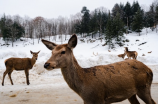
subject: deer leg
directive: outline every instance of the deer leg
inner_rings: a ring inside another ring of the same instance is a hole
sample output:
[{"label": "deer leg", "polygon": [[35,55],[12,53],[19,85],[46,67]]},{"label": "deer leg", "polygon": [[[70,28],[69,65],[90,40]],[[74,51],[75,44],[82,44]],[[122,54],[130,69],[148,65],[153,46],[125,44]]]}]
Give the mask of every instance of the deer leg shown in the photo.
[{"label": "deer leg", "polygon": [[146,104],[157,104],[155,102],[151,97],[150,91],[150,87],[146,87],[146,88],[139,90],[137,94],[139,98],[143,100]]},{"label": "deer leg", "polygon": [[4,80],[6,75],[9,71],[9,69],[6,69],[6,70],[3,74],[2,86],[4,86]]},{"label": "deer leg", "polygon": [[8,73],[8,75],[11,83],[13,86],[13,80],[12,82],[11,74],[13,71],[13,70]]},{"label": "deer leg", "polygon": [[26,68],[25,72],[27,85],[31,84],[29,82],[29,70],[27,69]]},{"label": "deer leg", "polygon": [[129,102],[132,104],[140,104],[136,97],[136,95],[131,96],[133,97],[128,98]]}]

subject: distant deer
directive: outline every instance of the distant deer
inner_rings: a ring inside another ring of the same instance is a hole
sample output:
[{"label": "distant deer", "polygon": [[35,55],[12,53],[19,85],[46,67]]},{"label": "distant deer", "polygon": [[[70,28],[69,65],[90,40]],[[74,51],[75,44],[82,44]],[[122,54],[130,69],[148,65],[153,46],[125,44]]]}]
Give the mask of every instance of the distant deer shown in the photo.
[{"label": "distant deer", "polygon": [[52,50],[52,54],[49,60],[44,64],[44,68],[45,68],[50,71],[57,68],[61,68],[61,71],[64,78],[67,83],[71,89],[75,91],[83,100],[85,104],[109,104],[111,103],[123,101],[123,100],[128,99],[131,104],[140,104],[137,99],[136,96],[137,94],[145,103],[150,104],[155,104],[154,100],[151,97],[150,90],[152,82],[153,76],[152,70],[144,64],[143,63],[136,60],[128,60],[115,63],[112,64],[96,66],[88,68],[82,68],[78,63],[73,53],[73,48],[75,48],[77,44],[77,36],[75,35],[71,35],[73,36],[69,39],[68,44],[64,44],[58,45],[52,42],[45,40],[42,39],[42,41],[47,48],[51,50]]},{"label": "distant deer", "polygon": [[122,54],[119,54],[118,57],[120,57],[124,59],[124,58],[126,54],[126,53]]},{"label": "distant deer", "polygon": [[33,69],[32,68],[36,61],[38,57],[38,53],[41,51],[37,52],[34,52],[30,51],[30,53],[34,56],[31,58],[10,58],[5,61],[6,70],[3,75],[2,87],[3,85],[4,87],[4,80],[7,73],[8,73],[8,75],[10,79],[11,84],[13,85],[13,80],[12,82],[11,74],[13,71],[14,70],[18,71],[23,70],[25,71],[27,85],[29,85],[30,84],[29,79],[29,69]]},{"label": "distant deer", "polygon": [[125,52],[128,58],[131,59],[131,57],[134,59],[136,59],[138,55],[139,54],[135,51],[128,51],[128,47],[123,47],[125,48]]}]

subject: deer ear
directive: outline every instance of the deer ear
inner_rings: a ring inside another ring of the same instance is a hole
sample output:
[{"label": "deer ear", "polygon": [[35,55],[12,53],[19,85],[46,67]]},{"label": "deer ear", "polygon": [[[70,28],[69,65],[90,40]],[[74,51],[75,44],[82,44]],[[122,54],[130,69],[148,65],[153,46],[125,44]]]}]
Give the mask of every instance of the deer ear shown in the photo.
[{"label": "deer ear", "polygon": [[30,49],[30,53],[33,54],[33,53]]},{"label": "deer ear", "polygon": [[75,48],[77,44],[77,36],[75,34],[69,39],[68,43],[68,47],[71,49]]},{"label": "deer ear", "polygon": [[42,39],[43,44],[49,49],[52,50],[58,45],[54,43],[46,40]]},{"label": "deer ear", "polygon": [[40,51],[37,52],[37,53],[38,54]]}]

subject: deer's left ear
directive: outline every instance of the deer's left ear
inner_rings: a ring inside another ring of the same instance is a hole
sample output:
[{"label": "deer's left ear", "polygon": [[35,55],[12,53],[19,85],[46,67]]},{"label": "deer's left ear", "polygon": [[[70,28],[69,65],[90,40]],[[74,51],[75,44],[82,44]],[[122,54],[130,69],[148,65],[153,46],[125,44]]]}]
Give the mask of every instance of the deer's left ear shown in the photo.
[{"label": "deer's left ear", "polygon": [[69,40],[68,43],[68,47],[71,49],[75,48],[77,44],[77,37],[75,33]]}]

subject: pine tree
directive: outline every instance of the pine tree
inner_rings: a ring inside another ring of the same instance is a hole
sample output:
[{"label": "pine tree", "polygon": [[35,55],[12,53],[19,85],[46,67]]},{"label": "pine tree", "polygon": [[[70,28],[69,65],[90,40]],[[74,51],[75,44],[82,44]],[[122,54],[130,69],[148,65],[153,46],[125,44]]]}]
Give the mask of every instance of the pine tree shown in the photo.
[{"label": "pine tree", "polygon": [[9,24],[9,20],[7,19],[6,18],[5,13],[4,16],[1,18],[0,25],[2,36],[5,41],[7,41],[7,44],[10,36],[11,31],[10,33],[10,29],[9,26],[10,28]]},{"label": "pine tree", "polygon": [[138,1],[135,2],[134,0],[132,7],[131,8],[133,17],[139,9],[141,9],[140,5],[139,5]]},{"label": "pine tree", "polygon": [[93,14],[91,16],[90,22],[89,27],[90,25],[90,31],[92,34],[92,39],[94,36],[94,34],[96,34],[98,30],[97,17],[97,10],[95,10]]},{"label": "pine tree", "polygon": [[21,37],[22,37],[25,31],[24,32],[24,27],[19,24],[16,22],[14,22],[10,19],[6,19],[5,14],[4,17],[1,18],[0,25],[1,32],[4,40],[6,41],[11,40],[12,41],[12,45],[13,47],[13,42],[20,38]]},{"label": "pine tree", "polygon": [[113,34],[113,30],[112,26],[113,28],[113,23],[112,19],[110,15],[110,11],[109,14],[109,15],[106,27],[106,32],[105,36],[106,44],[110,45],[109,46],[109,50],[112,46],[112,42]]},{"label": "pine tree", "polygon": [[106,26],[108,19],[108,15],[105,11],[102,15],[102,32],[105,33]]},{"label": "pine tree", "polygon": [[156,33],[157,31],[158,19],[158,4],[156,7],[155,20],[156,18]]},{"label": "pine tree", "polygon": [[6,21],[6,17],[4,13],[4,16],[1,18],[0,23],[0,27],[2,36],[6,35],[6,29],[5,31]]},{"label": "pine tree", "polygon": [[118,12],[114,18],[113,22],[114,26],[113,24],[113,30],[115,37],[116,41],[120,42],[123,36],[124,31],[125,32],[124,28],[124,24],[120,17],[120,15]]},{"label": "pine tree", "polygon": [[140,33],[143,27],[143,11],[140,10],[140,9],[136,12],[136,16],[135,14],[132,25],[132,30],[138,32],[140,37]]},{"label": "pine tree", "polygon": [[132,13],[131,6],[129,2],[127,2],[123,10],[124,10],[124,19],[123,19],[125,24],[126,24],[128,29],[130,29],[130,28],[132,21]]},{"label": "pine tree", "polygon": [[88,11],[87,7],[83,7],[81,11],[81,13],[83,13],[81,24],[81,29],[82,33],[88,33],[89,35],[89,26],[90,18],[89,9]]}]

